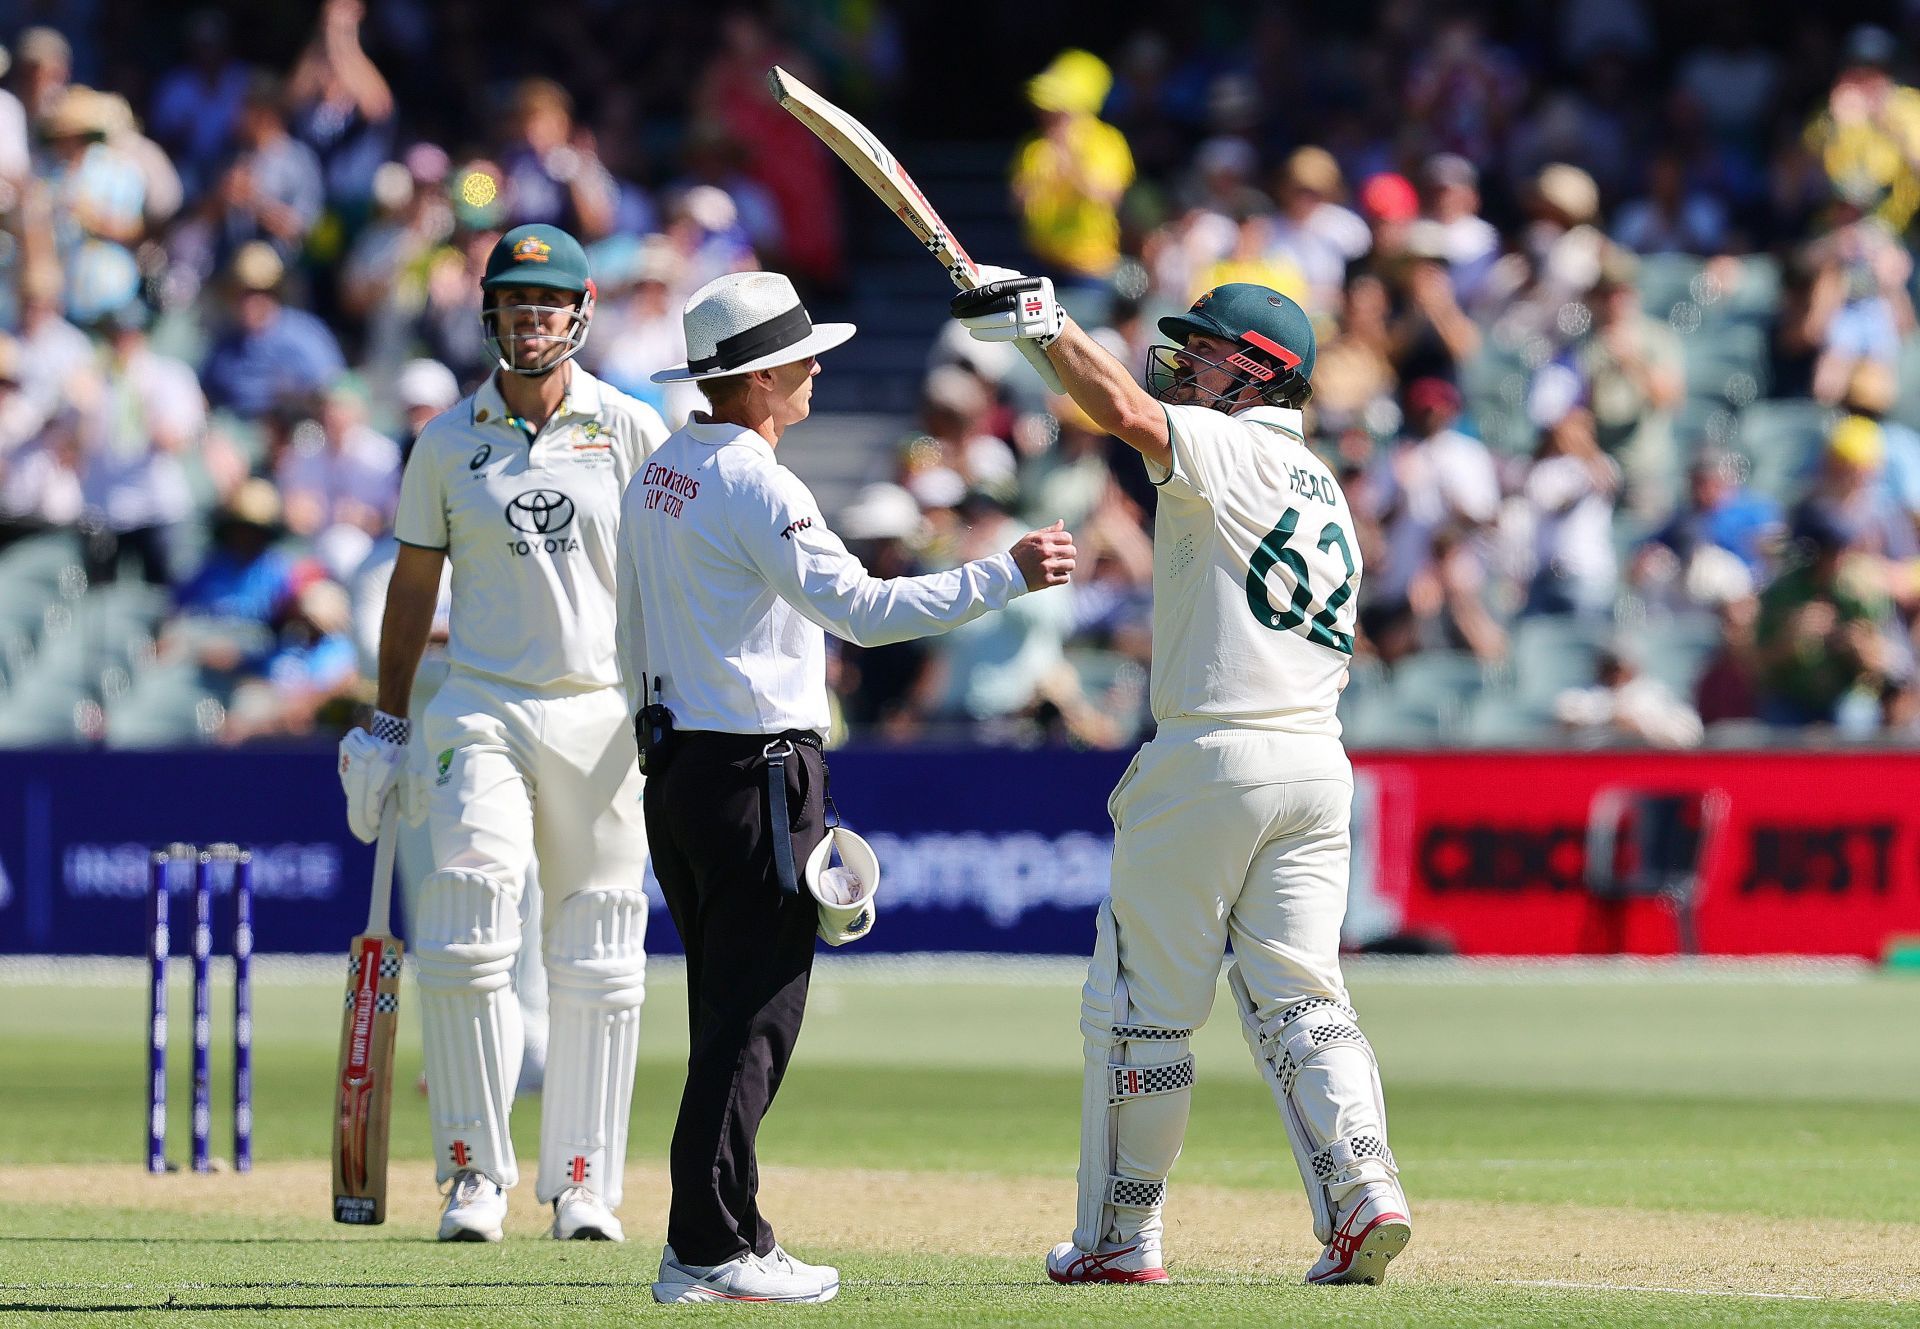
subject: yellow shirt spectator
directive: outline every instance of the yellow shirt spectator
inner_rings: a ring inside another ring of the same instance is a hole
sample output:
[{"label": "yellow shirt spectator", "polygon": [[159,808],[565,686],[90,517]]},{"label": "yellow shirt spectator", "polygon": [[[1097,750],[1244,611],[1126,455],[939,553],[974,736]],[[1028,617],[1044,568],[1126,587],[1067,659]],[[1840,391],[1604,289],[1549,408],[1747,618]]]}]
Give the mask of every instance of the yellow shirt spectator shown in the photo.
[{"label": "yellow shirt spectator", "polygon": [[1920,106],[1920,91],[1886,81],[1880,85],[1843,78],[1832,94],[1829,108],[1815,117],[1806,130],[1805,142],[1819,157],[1827,175],[1836,188],[1854,197],[1864,193],[1879,196],[1871,211],[1898,235],[1904,234],[1920,207]]},{"label": "yellow shirt spectator", "polygon": [[1098,278],[1109,276],[1119,258],[1118,202],[1134,176],[1134,163],[1123,133],[1090,113],[1043,112],[1044,131],[1022,146],[1013,165],[1012,189],[1022,213],[1027,247],[1044,262],[1071,273]]}]

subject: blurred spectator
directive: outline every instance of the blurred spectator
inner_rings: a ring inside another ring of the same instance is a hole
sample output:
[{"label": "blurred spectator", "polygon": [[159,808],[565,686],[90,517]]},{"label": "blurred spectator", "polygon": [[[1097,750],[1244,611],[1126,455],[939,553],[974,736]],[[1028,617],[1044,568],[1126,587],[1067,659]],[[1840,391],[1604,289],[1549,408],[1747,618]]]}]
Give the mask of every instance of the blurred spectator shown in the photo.
[{"label": "blurred spectator", "polygon": [[1823,510],[1840,527],[1849,532],[1852,549],[1861,554],[1901,563],[1912,560],[1920,550],[1911,514],[1880,481],[1886,455],[1882,426],[1862,416],[1845,416],[1834,425],[1808,493],[1794,513],[1795,526],[1809,509]]},{"label": "blurred spectator", "polygon": [[1611,250],[1602,264],[1600,280],[1588,297],[1594,324],[1576,350],[1575,363],[1586,382],[1601,450],[1620,464],[1628,483],[1629,505],[1642,516],[1655,517],[1666,508],[1679,476],[1680,460],[1674,434],[1674,416],[1685,397],[1681,341],[1666,322],[1643,312],[1637,286],[1638,264],[1628,255]]},{"label": "blurred spectator", "polygon": [[1438,227],[1450,276],[1461,304],[1473,304],[1501,249],[1501,239],[1495,228],[1480,215],[1479,173],[1470,161],[1456,154],[1442,153],[1430,157],[1423,168],[1422,181],[1425,192],[1425,216]]},{"label": "blurred spectator", "polygon": [[202,209],[212,228],[214,263],[224,262],[243,245],[265,240],[287,263],[298,256],[326,201],[319,160],[311,149],[288,131],[282,83],[271,75],[259,74],[250,79],[237,122],[234,140],[238,150]]},{"label": "blurred spectator", "polygon": [[1645,195],[1621,206],[1616,217],[1612,236],[1620,244],[1639,254],[1680,253],[1710,255],[1722,252],[1727,238],[1726,209],[1711,192],[1688,187],[1685,156],[1675,149],[1657,153],[1647,165]]},{"label": "blurred spectator", "polygon": [[31,439],[0,459],[0,545],[9,542],[15,536],[55,528],[74,528],[79,524],[85,509],[78,413],[64,407],[43,425]]},{"label": "blurred spectator", "polygon": [[1466,10],[1440,22],[1429,45],[1414,61],[1406,83],[1405,100],[1408,119],[1432,150],[1454,152],[1483,169],[1493,164],[1525,91],[1525,76],[1507,55],[1485,39],[1478,16]]},{"label": "blurred spectator", "polygon": [[1862,24],[1848,36],[1844,64],[1830,91],[1826,107],[1815,115],[1804,133],[1807,146],[1817,154],[1836,191],[1857,200],[1894,234],[1904,233],[1920,206],[1920,91],[1896,83],[1889,72],[1898,50],[1894,37],[1882,28]]},{"label": "blurred spectator", "polygon": [[1895,656],[1886,635],[1892,616],[1874,568],[1856,553],[1858,533],[1824,506],[1802,508],[1794,522],[1795,561],[1762,593],[1756,635],[1760,661],[1761,717],[1771,725],[1791,727],[1836,722],[1842,703],[1851,696],[1876,706],[1880,685],[1892,675]]},{"label": "blurred spectator", "polygon": [[614,180],[598,158],[590,131],[575,125],[571,96],[558,84],[546,78],[528,78],[515,88],[511,112],[512,133],[499,159],[507,179],[507,228],[537,221],[557,225],[589,243],[612,233],[618,192]]},{"label": "blurred spectator", "polygon": [[229,25],[224,13],[209,9],[193,13],[186,21],[187,62],[161,76],[152,100],[148,124],[155,139],[171,152],[190,200],[214,184],[216,172],[231,143],[250,84],[248,66],[232,58],[229,48]]},{"label": "blurred spectator", "polygon": [[50,113],[68,85],[72,71],[72,48],[66,37],[51,27],[36,26],[23,29],[15,40],[13,66],[15,89],[30,121],[36,121]]},{"label": "blurred spectator", "polygon": [[1512,346],[1540,337],[1558,345],[1568,333],[1559,320],[1563,308],[1583,295],[1598,281],[1607,238],[1593,225],[1599,210],[1599,189],[1587,172],[1566,163],[1552,163],[1541,171],[1523,197],[1528,219],[1515,248],[1496,262],[1481,292],[1479,309],[1497,337]]},{"label": "blurred spectator", "polygon": [[322,167],[326,194],[336,207],[345,207],[349,226],[358,226],[372,197],[375,170],[387,159],[393,144],[394,99],[385,79],[360,45],[359,29],[366,13],[362,0],[322,0],[319,29],[300,56],[290,76],[287,90],[293,133],[315,153]]},{"label": "blurred spectator", "polygon": [[65,272],[66,313],[77,322],[90,322],[134,298],[140,277],[134,253],[146,230],[144,182],[137,166],[106,143],[108,123],[101,97],[89,88],[69,84],[38,123],[38,132],[47,145],[46,182],[55,244]]},{"label": "blurred spectator", "polygon": [[[10,89],[0,88],[0,213],[9,213],[19,206],[30,174],[29,118],[21,101]],[[0,53],[0,76],[7,72],[8,58]]]},{"label": "blurred spectator", "polygon": [[234,745],[267,737],[296,737],[312,733],[319,712],[331,702],[346,699],[359,679],[358,653],[352,634],[352,612],[349,594],[335,581],[314,578],[301,585],[288,602],[279,622],[273,648],[259,668],[259,676],[242,680],[234,690],[219,741]]},{"label": "blurred spectator", "polygon": [[685,265],[669,240],[651,236],[633,252],[624,271],[611,273],[602,280],[603,298],[595,317],[594,336],[584,353],[593,372],[613,385],[657,407],[670,422],[677,424],[704,406],[697,390],[686,384],[653,385],[650,374],[686,360],[682,310]]},{"label": "blurred spectator", "polygon": [[1637,553],[1633,578],[1637,585],[1682,583],[1700,550],[1721,549],[1737,558],[1755,585],[1762,581],[1783,529],[1780,508],[1770,499],[1750,492],[1740,482],[1741,461],[1723,450],[1711,449],[1699,453],[1689,469],[1687,499]]},{"label": "blurred spectator", "polygon": [[1283,250],[1277,250],[1272,243],[1272,230],[1269,215],[1263,212],[1253,212],[1238,218],[1234,243],[1227,253],[1200,273],[1187,294],[1190,299],[1196,299],[1207,291],[1228,283],[1250,283],[1270,287],[1305,305],[1314,300],[1305,278]]},{"label": "blurred spectator", "polygon": [[1320,344],[1314,378],[1313,410],[1322,428],[1332,433],[1356,426],[1383,434],[1398,425],[1399,411],[1395,403],[1397,376],[1391,357],[1395,345],[1389,324],[1390,304],[1386,288],[1377,276],[1361,271],[1347,283],[1338,309],[1337,334]]},{"label": "blurred spectator", "polygon": [[1613,508],[1620,481],[1619,467],[1599,449],[1592,412],[1574,405],[1543,427],[1541,441],[1522,490],[1532,526],[1535,569],[1522,612],[1530,614],[1573,615],[1598,619],[1611,613],[1618,571],[1612,541]]},{"label": "blurred spectator", "polygon": [[294,561],[274,547],[283,532],[279,497],[269,481],[255,478],[242,483],[212,518],[213,547],[202,566],[179,587],[175,601],[185,611],[246,619],[263,623],[269,621],[294,587]]},{"label": "blurred spectator", "polygon": [[1676,76],[1676,91],[1699,108],[1710,131],[1723,142],[1751,153],[1756,152],[1774,110],[1774,95],[1779,82],[1779,59],[1760,42],[1757,15],[1740,0],[1721,0],[1703,31],[1704,42],[1681,59]]},{"label": "blurred spectator", "polygon": [[106,143],[114,152],[130,162],[139,173],[142,183],[145,218],[151,230],[169,221],[181,210],[184,199],[182,181],[170,158],[161,146],[143,133],[127,99],[116,93],[96,92],[100,118],[105,127]]},{"label": "blurred spectator", "polygon": [[1225,134],[1214,137],[1201,144],[1194,156],[1194,164],[1187,190],[1189,206],[1203,208],[1231,218],[1236,218],[1270,210],[1272,202],[1252,183],[1258,167],[1258,154],[1252,143],[1240,135]]},{"label": "blurred spectator", "polygon": [[1916,524],[1920,524],[1920,433],[1901,421],[1889,418],[1898,394],[1897,378],[1885,365],[1866,360],[1855,368],[1842,404],[1851,414],[1878,425],[1882,454],[1878,485],[1896,510],[1907,514]]},{"label": "blurred spectator", "polygon": [[445,152],[432,144],[418,144],[407,151],[403,161],[381,163],[372,181],[374,214],[352,243],[338,274],[337,302],[340,313],[364,326],[363,346],[368,360],[388,364],[411,347],[411,320],[420,312],[432,257],[448,240],[454,229],[453,211],[445,187],[450,164]]},{"label": "blurred spectator", "polygon": [[1020,503],[1019,519],[1035,528],[1059,519],[1084,540],[1083,529],[1113,482],[1105,454],[1106,434],[1067,396],[1051,396],[1048,401],[1049,414],[1014,432],[1021,456],[1017,490]]},{"label": "blurred spectator", "polygon": [[1707,661],[1695,687],[1695,707],[1703,724],[1710,727],[1723,722],[1750,720],[1759,716],[1757,676],[1759,667],[1756,631],[1760,600],[1750,593],[1727,599],[1714,608],[1720,634],[1715,648]]},{"label": "blurred spectator", "polygon": [[974,374],[955,365],[933,369],[923,385],[920,422],[923,432],[909,441],[912,468],[943,467],[958,475],[969,491],[986,490],[1006,498],[1012,493],[1016,460],[1011,446],[985,429],[994,404],[988,387]]},{"label": "blurred spectator", "polygon": [[95,354],[88,337],[62,315],[63,280],[58,266],[30,262],[20,274],[20,319],[16,333],[19,355],[17,373],[23,399],[32,408],[36,422],[47,420],[86,390],[85,383],[93,375]]},{"label": "blurred spectator", "polygon": [[1339,203],[1344,190],[1340,169],[1332,154],[1322,148],[1309,146],[1295,150],[1278,179],[1278,210],[1271,223],[1273,246],[1291,260],[1304,276],[1309,292],[1306,308],[1313,314],[1327,313],[1337,307],[1349,264],[1363,256],[1372,245],[1372,235],[1362,217]]},{"label": "blurred spectator", "polygon": [[[935,645],[924,638],[877,647],[840,646],[836,685],[848,724],[888,742],[911,740],[922,729],[933,700]],[[920,509],[910,492],[884,481],[861,488],[833,526],[873,575],[884,579],[916,575],[926,570],[914,550],[925,528]]]},{"label": "blurred spectator", "polygon": [[1836,226],[1806,247],[1806,260],[1816,269],[1815,290],[1803,335],[1819,348],[1810,383],[1813,397],[1830,405],[1839,401],[1857,364],[1868,359],[1891,367],[1897,364],[1902,340],[1913,332],[1916,318],[1907,286],[1914,269],[1911,255],[1882,222],[1860,215],[1857,198],[1842,198],[1835,203]]},{"label": "blurred spectator", "polygon": [[175,555],[184,524],[193,514],[193,500],[183,463],[199,442],[206,425],[207,404],[195,374],[185,363],[152,350],[147,338],[148,310],[132,301],[107,316],[101,329],[106,339],[101,400],[84,416],[85,495],[95,529],[88,546],[88,578],[94,584],[115,580],[121,560],[130,553],[138,560],[141,577],[151,585],[170,585],[180,571]]},{"label": "blurred spectator", "polygon": [[458,384],[449,368],[431,359],[417,358],[404,365],[395,379],[394,397],[403,414],[403,432],[399,449],[402,467],[410,456],[413,445],[428,422],[457,403],[462,395]]},{"label": "blurred spectator", "polygon": [[700,74],[693,100],[695,118],[719,124],[747,151],[746,171],[771,193],[779,209],[788,272],[804,281],[833,290],[845,280],[843,222],[838,203],[840,185],[838,164],[810,131],[773,101],[766,83],[766,71],[777,63],[813,86],[821,86],[808,58],[778,42],[765,19],[745,8],[730,10],[721,21],[721,49]]},{"label": "blurred spectator", "polygon": [[722,190],[733,202],[746,240],[766,268],[777,269],[783,266],[785,239],[778,205],[770,190],[746,173],[747,154],[743,146],[720,125],[700,122],[690,129],[683,152],[687,172],[683,186],[706,185]]},{"label": "blurred spectator", "polygon": [[330,568],[357,567],[376,537],[389,528],[398,497],[400,453],[395,443],[368,426],[359,386],[344,378],[327,390],[321,405],[318,431],[296,432],[293,447],[279,458],[274,477],[283,499],[286,527],[295,535],[324,542],[339,527],[354,528],[366,536],[336,555],[332,549],[321,550]]},{"label": "blurred spectator", "polygon": [[1702,718],[1661,681],[1643,675],[1629,648],[1619,645],[1600,654],[1594,687],[1567,689],[1554,700],[1553,715],[1577,746],[1595,746],[1621,743],[1671,749],[1697,747],[1703,736]]},{"label": "blurred spectator", "polygon": [[229,323],[210,348],[200,374],[211,404],[232,410],[246,419],[258,419],[285,398],[314,393],[330,385],[344,369],[341,352],[329,329],[310,313],[284,305],[280,289],[285,270],[273,249],[261,241],[240,248],[229,268],[227,283]]},{"label": "blurred spectator", "polygon": [[1442,379],[1426,378],[1409,384],[1404,395],[1407,432],[1377,465],[1372,478],[1388,553],[1385,567],[1368,570],[1372,598],[1381,604],[1407,600],[1413,579],[1431,564],[1435,534],[1444,526],[1456,525],[1473,534],[1487,529],[1498,515],[1500,487],[1491,455],[1483,444],[1454,428],[1462,407],[1458,389]]},{"label": "blurred spectator", "polygon": [[1119,201],[1135,175],[1126,137],[1097,117],[1112,82],[1106,63],[1084,50],[1066,50],[1027,84],[1028,97],[1035,110],[1040,131],[1020,145],[1013,167],[1010,186],[1022,218],[1027,246],[1044,270],[1060,281],[1082,289],[1103,285],[1119,258]]},{"label": "blurred spectator", "polygon": [[[485,345],[480,324],[480,282],[487,256],[501,233],[489,227],[472,228],[458,227],[449,243],[434,249],[424,262],[425,277],[421,303],[414,318],[414,334],[425,353],[449,366],[463,383],[472,384],[494,370],[497,361]],[[488,179],[487,175],[475,173],[467,179]]]}]

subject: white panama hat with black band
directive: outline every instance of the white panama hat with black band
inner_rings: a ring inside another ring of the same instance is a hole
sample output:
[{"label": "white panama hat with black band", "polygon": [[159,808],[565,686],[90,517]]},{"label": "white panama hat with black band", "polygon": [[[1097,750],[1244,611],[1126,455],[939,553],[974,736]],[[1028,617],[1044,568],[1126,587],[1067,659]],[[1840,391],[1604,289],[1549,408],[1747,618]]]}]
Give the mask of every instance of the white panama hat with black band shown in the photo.
[{"label": "white panama hat with black band", "polygon": [[686,305],[683,318],[689,362],[650,375],[654,383],[689,382],[740,374],[801,361],[843,344],[855,334],[855,325],[846,323],[813,324],[789,278],[779,273],[744,272],[721,276],[696,291]]}]

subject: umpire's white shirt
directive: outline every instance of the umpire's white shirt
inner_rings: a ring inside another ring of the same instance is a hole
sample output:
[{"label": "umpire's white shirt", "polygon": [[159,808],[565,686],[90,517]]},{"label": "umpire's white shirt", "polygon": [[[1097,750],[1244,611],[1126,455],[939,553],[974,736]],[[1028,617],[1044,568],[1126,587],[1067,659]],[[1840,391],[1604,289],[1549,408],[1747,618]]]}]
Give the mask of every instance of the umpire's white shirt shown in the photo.
[{"label": "umpire's white shirt", "polygon": [[652,699],[650,679],[662,679],[662,696],[681,730],[758,734],[795,730],[825,731],[830,721],[823,628],[857,645],[883,644],[943,632],[1003,606],[1025,590],[1024,580],[1008,552],[920,578],[875,579],[827,527],[813,496],[758,432],[695,417],[652,454],[625,494],[620,545],[619,659],[635,704]]},{"label": "umpire's white shirt", "polygon": [[563,404],[533,436],[505,405],[493,376],[473,395],[433,419],[420,434],[403,477],[394,534],[403,543],[446,551],[453,571],[449,658],[452,668],[543,691],[571,692],[621,683],[614,647],[617,534],[622,490],[668,431],[654,409],[602,383],[573,362]]}]

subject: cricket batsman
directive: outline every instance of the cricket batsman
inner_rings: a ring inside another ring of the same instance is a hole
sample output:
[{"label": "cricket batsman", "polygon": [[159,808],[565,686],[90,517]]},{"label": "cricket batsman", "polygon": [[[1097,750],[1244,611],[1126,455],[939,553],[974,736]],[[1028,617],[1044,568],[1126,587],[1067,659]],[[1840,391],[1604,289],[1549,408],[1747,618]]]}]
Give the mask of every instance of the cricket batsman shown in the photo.
[{"label": "cricket batsman", "polygon": [[[424,426],[404,474],[395,531],[400,546],[388,589],[380,643],[378,701],[371,732],[355,729],[340,744],[350,827],[363,840],[374,839],[385,795],[395,789],[409,818],[428,822],[433,870],[420,885],[411,918],[438,1181],[448,1188],[438,1235],[442,1241],[498,1241],[518,1168],[507,1124],[522,1055],[520,1011],[509,982],[521,946],[541,945],[549,979],[550,1023],[536,1198],[553,1206],[555,1238],[624,1240],[618,1217],[644,980],[646,838],[629,704],[615,660],[615,557],[623,488],[668,432],[655,410],[596,380],[573,359],[588,335],[596,295],[581,245],[561,228],[537,223],[506,232],[490,255],[482,281],[482,329],[498,366],[477,391]],[[432,621],[444,563],[453,565],[447,678],[422,716],[427,772],[407,771],[410,692]],[[544,897],[539,938],[522,938],[520,900],[535,863]]]},{"label": "cricket batsman", "polygon": [[1058,1283],[1163,1282],[1162,1214],[1167,1176],[1183,1144],[1195,1068],[1188,1041],[1210,1012],[1228,943],[1234,955],[1228,978],[1250,1048],[1275,1097],[1325,1251],[1306,1273],[1308,1283],[1379,1283],[1412,1233],[1389,1146],[1379,1069],[1344,988],[1337,953],[1347,894],[1352,776],[1335,712],[1353,649],[1360,552],[1347,502],[1329,470],[1304,446],[1302,416],[1315,359],[1315,333],[1298,304],[1263,285],[1223,284],[1158,326],[1175,344],[1150,353],[1146,389],[1059,308],[1050,280],[992,268],[987,284],[953,299],[952,311],[980,341],[1032,340],[1043,348],[1070,396],[1099,426],[1139,451],[1159,492],[1155,529],[1151,708],[1158,732],[1137,754],[1108,801],[1116,833],[1110,899],[1102,904],[1081,1008],[1086,1060],[1076,1231],[1047,1256],[1047,1274]]}]

